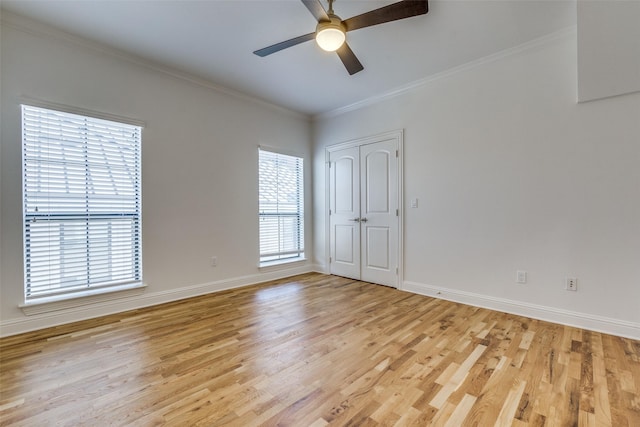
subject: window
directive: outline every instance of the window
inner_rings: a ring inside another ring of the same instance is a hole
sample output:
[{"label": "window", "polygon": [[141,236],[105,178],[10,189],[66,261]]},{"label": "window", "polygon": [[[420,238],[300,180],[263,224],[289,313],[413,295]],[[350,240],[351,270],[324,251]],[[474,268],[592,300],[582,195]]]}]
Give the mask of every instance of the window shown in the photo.
[{"label": "window", "polygon": [[303,185],[303,158],[283,154],[263,149],[259,149],[259,202],[260,260],[261,264],[283,260],[295,261],[304,258],[304,208]]},{"label": "window", "polygon": [[130,287],[141,283],[141,128],[137,126],[23,105],[22,110],[24,252],[25,303],[42,302]]}]

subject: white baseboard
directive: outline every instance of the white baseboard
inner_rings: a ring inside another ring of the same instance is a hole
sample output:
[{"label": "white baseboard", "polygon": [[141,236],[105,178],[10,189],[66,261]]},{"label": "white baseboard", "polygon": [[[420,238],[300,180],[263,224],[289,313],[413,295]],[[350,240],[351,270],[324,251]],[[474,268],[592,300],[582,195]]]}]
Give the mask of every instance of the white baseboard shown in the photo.
[{"label": "white baseboard", "polygon": [[330,272],[326,265],[324,264],[313,264],[312,267],[313,271],[318,273],[325,274],[330,274]]},{"label": "white baseboard", "polygon": [[[152,293],[146,293],[126,298],[105,301],[47,313],[6,320],[0,323],[0,337],[9,336],[59,325],[103,316],[216,292],[284,278],[311,272],[326,273],[323,265],[314,264],[290,268],[283,268],[263,273],[244,276]],[[490,309],[619,336],[640,340],[640,324],[627,321],[538,305],[434,286],[404,280],[401,290],[432,297]]]},{"label": "white baseboard", "polygon": [[640,324],[632,322],[600,316],[522,302],[434,286],[408,281],[404,281],[401,289],[413,293],[470,305],[532,318],[613,335],[640,340]]},{"label": "white baseboard", "polygon": [[11,319],[0,322],[0,337],[4,337],[74,322],[146,307],[225,290],[247,286],[315,271],[315,265],[305,265],[289,268],[283,267],[273,270],[256,274],[233,278],[157,292],[148,292],[124,298],[112,299],[50,312]]}]

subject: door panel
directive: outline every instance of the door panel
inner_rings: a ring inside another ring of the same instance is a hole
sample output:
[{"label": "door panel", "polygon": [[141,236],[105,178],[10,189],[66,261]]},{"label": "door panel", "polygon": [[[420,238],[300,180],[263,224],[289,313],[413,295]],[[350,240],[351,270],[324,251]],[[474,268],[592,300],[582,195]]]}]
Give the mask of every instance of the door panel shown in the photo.
[{"label": "door panel", "polygon": [[342,264],[354,265],[354,256],[355,252],[354,249],[356,241],[353,234],[356,234],[355,225],[335,225],[335,251],[334,262]]},{"label": "door panel", "polygon": [[330,255],[332,259],[330,266],[331,274],[360,279],[360,222],[355,220],[360,218],[360,187],[359,182],[360,168],[358,146],[330,153]]},{"label": "door panel", "polygon": [[390,194],[390,178],[388,175],[390,168],[389,164],[391,160],[387,151],[375,151],[365,156],[365,168],[367,176],[364,182],[365,188],[365,199],[366,203],[364,213],[388,213],[390,208],[389,198]]},{"label": "door panel", "polygon": [[335,194],[336,197],[335,202],[334,212],[342,214],[351,215],[355,214],[357,211],[354,207],[354,202],[358,201],[354,199],[354,192],[356,184],[354,181],[354,174],[357,169],[354,169],[354,163],[357,160],[350,156],[345,156],[336,160],[334,165],[335,171],[335,182],[340,184],[338,191]]},{"label": "door panel", "polygon": [[368,234],[366,240],[367,246],[365,252],[365,264],[367,269],[375,269],[387,271],[391,268],[389,253],[389,246],[390,242],[389,235],[390,230],[386,227],[374,227],[368,226],[366,229]]},{"label": "door panel", "polygon": [[361,182],[362,195],[361,200],[361,247],[364,252],[362,255],[365,260],[361,267],[361,280],[397,287],[398,219],[397,213],[398,205],[398,164],[396,154],[398,147],[396,139],[392,139],[360,146]]}]

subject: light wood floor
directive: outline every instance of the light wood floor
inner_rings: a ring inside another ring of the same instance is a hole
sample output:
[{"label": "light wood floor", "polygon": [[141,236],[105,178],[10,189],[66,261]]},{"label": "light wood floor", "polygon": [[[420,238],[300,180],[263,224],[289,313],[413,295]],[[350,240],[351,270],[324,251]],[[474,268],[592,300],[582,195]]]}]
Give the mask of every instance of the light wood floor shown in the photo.
[{"label": "light wood floor", "polygon": [[430,298],[379,286],[331,276],[310,274],[284,280],[225,292],[2,339],[0,362],[0,425],[49,426],[167,425],[174,426],[307,426],[342,425],[547,426],[640,426],[640,342]]}]

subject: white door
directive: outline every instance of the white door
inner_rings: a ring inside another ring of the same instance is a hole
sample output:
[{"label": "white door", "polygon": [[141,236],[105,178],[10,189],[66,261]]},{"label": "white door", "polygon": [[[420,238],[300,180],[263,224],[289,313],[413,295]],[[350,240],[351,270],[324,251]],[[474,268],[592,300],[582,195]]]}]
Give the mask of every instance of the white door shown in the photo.
[{"label": "white door", "polygon": [[331,273],[337,275],[356,279],[360,279],[360,174],[359,147],[354,147],[330,153],[330,231]]},{"label": "white door", "polygon": [[333,274],[390,286],[398,287],[399,233],[399,195],[398,142],[397,138],[390,138],[379,141],[329,152],[330,170],[329,190],[330,206],[330,272]]},{"label": "white door", "polygon": [[376,283],[397,287],[398,240],[398,171],[397,144],[395,139],[371,144],[360,146],[360,161],[361,191],[360,200],[361,248],[361,280]]}]

